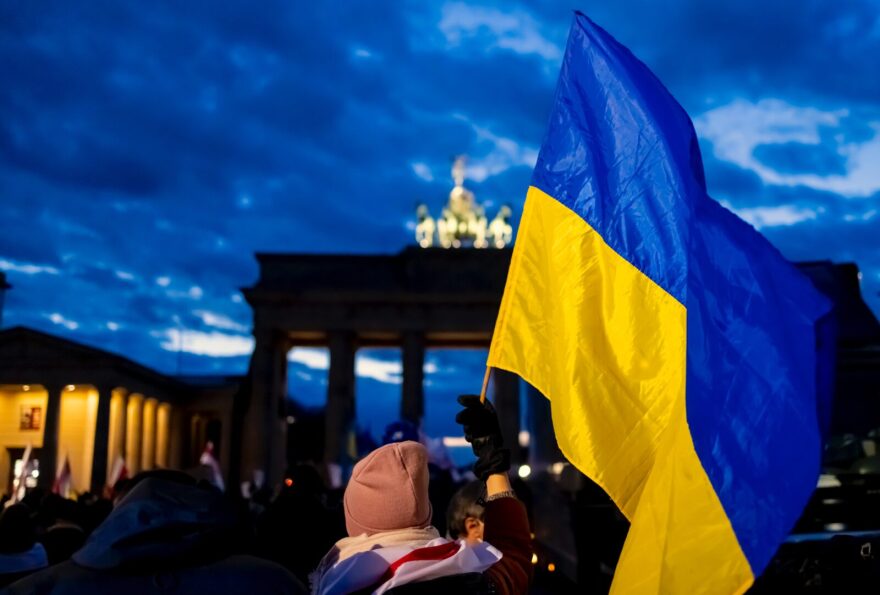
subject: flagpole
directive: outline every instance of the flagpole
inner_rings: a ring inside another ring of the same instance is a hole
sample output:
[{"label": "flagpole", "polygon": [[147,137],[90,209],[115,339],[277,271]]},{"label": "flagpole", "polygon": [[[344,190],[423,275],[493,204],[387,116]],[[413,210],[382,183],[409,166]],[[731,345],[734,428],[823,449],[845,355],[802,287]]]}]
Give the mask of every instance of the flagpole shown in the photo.
[{"label": "flagpole", "polygon": [[489,366],[487,366],[483,381],[482,387],[480,395],[480,399],[481,403],[485,403],[487,391],[491,373],[492,368]]}]

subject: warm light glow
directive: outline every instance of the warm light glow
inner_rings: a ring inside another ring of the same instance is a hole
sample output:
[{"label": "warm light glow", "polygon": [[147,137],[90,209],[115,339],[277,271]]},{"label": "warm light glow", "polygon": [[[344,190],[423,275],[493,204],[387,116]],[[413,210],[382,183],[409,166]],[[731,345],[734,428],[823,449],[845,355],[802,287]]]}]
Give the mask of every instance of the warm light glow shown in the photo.
[{"label": "warm light glow", "polygon": [[30,385],[23,385],[23,391],[26,392],[30,391]]},{"label": "warm light glow", "polygon": [[521,465],[518,469],[518,473],[519,477],[524,479],[528,477],[531,473],[531,469],[529,465]]},{"label": "warm light glow", "polygon": [[293,480],[290,478],[286,478],[284,481],[285,486],[290,487],[293,485]]},{"label": "warm light glow", "polygon": [[527,431],[520,431],[518,435],[518,442],[520,447],[527,448],[530,444],[530,433]]},{"label": "warm light glow", "polygon": [[534,566],[535,565],[538,563],[538,557],[536,553],[534,553],[532,555],[531,562]]},{"label": "warm light glow", "polygon": [[74,391],[76,387],[75,386],[75,385],[70,384],[72,385],[68,385],[64,388],[69,392],[70,392]]},{"label": "warm light glow", "polygon": [[563,471],[565,467],[566,464],[562,462],[557,462],[551,465],[551,473],[555,475],[560,475]]},{"label": "warm light glow", "polygon": [[549,573],[555,572],[556,568],[555,564],[551,562],[551,563],[548,564],[547,569]]}]

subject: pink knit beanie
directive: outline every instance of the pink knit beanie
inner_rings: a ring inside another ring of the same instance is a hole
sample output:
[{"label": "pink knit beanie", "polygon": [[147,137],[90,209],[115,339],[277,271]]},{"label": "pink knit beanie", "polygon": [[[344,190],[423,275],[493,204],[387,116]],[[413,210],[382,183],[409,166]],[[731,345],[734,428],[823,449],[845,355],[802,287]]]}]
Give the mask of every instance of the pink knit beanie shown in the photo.
[{"label": "pink knit beanie", "polygon": [[431,524],[432,510],[428,495],[428,483],[427,450],[420,444],[411,440],[381,446],[356,464],[344,495],[344,506],[346,525],[349,536],[370,535],[381,532],[414,527],[422,528]]}]

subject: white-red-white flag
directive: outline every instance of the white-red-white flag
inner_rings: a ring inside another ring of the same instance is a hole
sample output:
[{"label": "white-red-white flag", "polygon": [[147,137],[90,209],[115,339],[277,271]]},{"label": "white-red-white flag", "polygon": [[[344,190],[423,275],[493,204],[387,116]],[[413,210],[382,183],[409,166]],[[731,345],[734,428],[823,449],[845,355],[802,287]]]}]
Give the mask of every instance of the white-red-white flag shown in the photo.
[{"label": "white-red-white flag", "polygon": [[225,490],[225,483],[223,479],[219,463],[218,462],[214,455],[214,446],[212,441],[208,441],[203,452],[200,457],[199,461],[200,465],[209,467],[211,471],[212,481],[213,485],[220,489],[221,491]]},{"label": "white-red-white flag", "polygon": [[20,469],[13,479],[13,485],[12,496],[7,505],[10,505],[20,501],[26,493],[26,479],[31,471],[32,463],[31,459],[32,453],[32,444],[28,443],[22,456]]},{"label": "white-red-white flag", "polygon": [[54,483],[53,482],[52,492],[60,495],[65,498],[69,497],[71,489],[71,481],[72,477],[71,468],[68,455],[65,453],[63,462],[61,466],[59,466]]},{"label": "white-red-white flag", "polygon": [[122,455],[117,455],[110,472],[107,483],[111,488],[119,481],[128,478],[128,473],[124,458]]}]

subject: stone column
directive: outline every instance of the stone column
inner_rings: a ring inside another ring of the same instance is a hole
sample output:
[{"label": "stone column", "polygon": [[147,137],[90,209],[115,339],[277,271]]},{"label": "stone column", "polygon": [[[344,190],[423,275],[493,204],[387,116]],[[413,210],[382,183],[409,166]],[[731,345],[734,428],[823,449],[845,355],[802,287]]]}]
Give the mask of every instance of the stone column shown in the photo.
[{"label": "stone column", "polygon": [[349,439],[354,429],[355,405],[355,347],[353,333],[344,331],[332,332],[329,338],[330,360],[327,402],[325,412],[325,439],[324,460],[328,463],[349,463],[348,452]]},{"label": "stone column", "polygon": [[108,471],[112,469],[120,455],[125,459],[126,445],[127,403],[127,390],[122,388],[117,388],[114,393],[111,399],[110,414],[110,425],[111,429],[108,462]]},{"label": "stone column", "polygon": [[149,398],[144,400],[142,420],[142,436],[141,463],[140,467],[142,471],[147,471],[155,468],[157,407],[157,400],[153,398]]},{"label": "stone column", "polygon": [[45,384],[44,386],[47,392],[47,401],[46,410],[43,421],[43,438],[41,450],[38,485],[47,489],[51,488],[54,482],[56,472],[60,421],[60,414],[63,385]]},{"label": "stone column", "polygon": [[113,388],[109,386],[97,386],[98,402],[96,417],[91,477],[91,488],[93,493],[101,494],[107,480],[110,431],[110,413]]},{"label": "stone column", "polygon": [[424,414],[424,376],[425,342],[424,335],[420,332],[407,332],[403,334],[402,357],[403,378],[402,385],[401,418],[419,424]]},{"label": "stone column", "polygon": [[492,372],[493,388],[493,403],[497,411],[505,446],[511,450],[511,463],[520,463],[522,459],[518,439],[520,427],[519,377],[515,374],[495,368]]},{"label": "stone column", "polygon": [[159,403],[157,408],[156,417],[155,467],[159,468],[169,468],[170,430],[170,405],[167,403]]},{"label": "stone column", "polygon": [[252,357],[249,376],[250,386],[245,409],[240,477],[242,481],[251,479],[254,470],[262,470],[267,485],[273,487],[281,481],[286,463],[286,423],[283,413],[287,392],[287,355],[290,345],[288,339],[282,334],[272,329],[254,329],[255,347]]},{"label": "stone column", "polygon": [[138,394],[133,394],[128,397],[126,409],[126,451],[125,460],[127,472],[130,478],[140,471],[142,435],[142,424],[143,396]]}]

